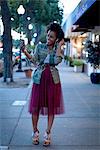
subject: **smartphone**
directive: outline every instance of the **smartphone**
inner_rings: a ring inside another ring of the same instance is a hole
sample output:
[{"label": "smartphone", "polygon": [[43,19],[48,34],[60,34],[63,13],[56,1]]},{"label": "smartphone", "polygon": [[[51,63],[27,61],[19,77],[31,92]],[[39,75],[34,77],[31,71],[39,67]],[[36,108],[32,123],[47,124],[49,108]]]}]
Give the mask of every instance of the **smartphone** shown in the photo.
[{"label": "smartphone", "polygon": [[63,38],[64,40],[64,32],[61,30],[58,35],[58,44]]},{"label": "smartphone", "polygon": [[25,41],[23,40],[21,40],[20,45],[21,50],[23,51],[25,48]]}]

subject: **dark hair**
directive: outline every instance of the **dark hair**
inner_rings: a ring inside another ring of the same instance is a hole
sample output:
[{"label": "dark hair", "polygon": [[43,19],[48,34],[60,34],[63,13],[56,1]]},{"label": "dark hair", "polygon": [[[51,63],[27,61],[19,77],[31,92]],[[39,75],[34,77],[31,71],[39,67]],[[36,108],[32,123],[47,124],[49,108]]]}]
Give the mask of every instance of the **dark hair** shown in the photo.
[{"label": "dark hair", "polygon": [[58,41],[58,42],[62,40],[64,37],[64,33],[61,27],[58,23],[53,23],[55,22],[51,23],[47,26],[47,32],[50,30],[56,32],[57,37]]}]

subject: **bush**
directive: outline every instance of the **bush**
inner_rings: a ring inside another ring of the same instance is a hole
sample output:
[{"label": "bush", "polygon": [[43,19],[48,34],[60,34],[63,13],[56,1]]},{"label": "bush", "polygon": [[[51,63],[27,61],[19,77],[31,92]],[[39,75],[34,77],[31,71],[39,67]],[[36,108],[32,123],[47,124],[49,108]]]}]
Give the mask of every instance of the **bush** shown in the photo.
[{"label": "bush", "polygon": [[73,67],[73,58],[69,56],[67,56],[67,61],[68,61],[70,66]]},{"label": "bush", "polygon": [[100,64],[100,43],[98,42],[91,43],[93,42],[91,41],[87,41],[85,45],[86,49],[86,50],[88,53],[87,61],[91,64],[91,67],[92,65],[94,69],[95,69],[99,68]]},{"label": "bush", "polygon": [[73,65],[76,66],[82,66],[84,64],[83,60],[79,59],[73,59]]}]

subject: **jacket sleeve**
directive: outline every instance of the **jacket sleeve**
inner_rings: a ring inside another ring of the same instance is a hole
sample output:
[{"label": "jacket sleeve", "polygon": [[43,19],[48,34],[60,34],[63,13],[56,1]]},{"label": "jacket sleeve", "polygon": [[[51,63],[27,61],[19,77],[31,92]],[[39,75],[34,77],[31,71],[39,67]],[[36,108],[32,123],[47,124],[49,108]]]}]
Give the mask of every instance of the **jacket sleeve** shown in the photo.
[{"label": "jacket sleeve", "polygon": [[63,57],[59,56],[50,54],[51,55],[47,55],[49,59],[49,64],[54,65],[58,65],[60,62],[61,64],[62,58]]},{"label": "jacket sleeve", "polygon": [[63,56],[59,56],[55,55],[54,56],[52,55],[48,55],[49,60],[49,64],[56,65],[57,65],[62,62]]},{"label": "jacket sleeve", "polygon": [[[63,50],[59,56],[58,57],[57,53],[55,53],[54,60],[54,64],[57,65],[62,62],[63,56],[64,58],[63,52]],[[56,49],[57,49],[57,48],[56,47]]]},{"label": "jacket sleeve", "polygon": [[63,57],[61,56],[54,56],[54,64],[57,65],[62,62]]},{"label": "jacket sleeve", "polygon": [[39,60],[39,45],[40,44],[36,45],[34,52],[34,54],[32,56],[31,60],[34,64],[35,63]]}]

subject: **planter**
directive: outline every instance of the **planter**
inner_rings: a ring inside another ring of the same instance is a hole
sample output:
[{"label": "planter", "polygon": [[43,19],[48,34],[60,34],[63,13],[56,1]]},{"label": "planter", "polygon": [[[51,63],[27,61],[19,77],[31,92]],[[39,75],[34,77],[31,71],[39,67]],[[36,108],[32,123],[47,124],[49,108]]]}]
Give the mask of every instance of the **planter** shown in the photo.
[{"label": "planter", "polygon": [[100,73],[91,73],[90,78],[92,83],[96,84],[100,84]]},{"label": "planter", "polygon": [[83,66],[83,65],[79,66],[74,66],[74,72],[82,72]]},{"label": "planter", "polygon": [[84,66],[83,60],[77,59],[75,59],[73,60],[74,72],[83,72],[83,64]]},{"label": "planter", "polygon": [[68,66],[73,67],[73,59],[69,56],[68,55],[66,61],[68,62]]},{"label": "planter", "polygon": [[31,78],[32,76],[32,71],[34,70],[30,69],[28,69],[24,70],[24,71],[27,78]]}]

